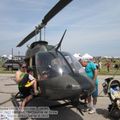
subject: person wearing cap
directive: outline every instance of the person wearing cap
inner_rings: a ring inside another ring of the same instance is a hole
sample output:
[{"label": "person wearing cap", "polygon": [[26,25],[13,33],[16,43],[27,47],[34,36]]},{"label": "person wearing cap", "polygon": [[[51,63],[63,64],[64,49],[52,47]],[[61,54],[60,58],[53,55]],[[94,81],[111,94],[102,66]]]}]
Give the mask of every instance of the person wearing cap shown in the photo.
[{"label": "person wearing cap", "polygon": [[[37,87],[36,80],[34,79],[30,79],[29,74],[27,72],[27,65],[26,64],[22,64],[20,67],[20,68],[16,73],[16,81],[18,84],[18,88],[21,94],[23,95],[24,99],[21,104],[20,106],[20,110],[23,111],[24,111],[24,108],[27,103],[32,99],[31,91],[32,89],[32,84],[34,88],[34,92],[35,92],[37,88],[36,85]],[[32,82],[31,86],[27,87],[25,86],[29,80],[32,80]]]},{"label": "person wearing cap", "polygon": [[[95,63],[90,60],[86,59],[81,59],[80,62],[85,69],[85,71],[88,77],[92,79],[90,80],[94,80],[95,82],[96,88],[94,92],[93,91],[92,95],[87,98],[88,102],[88,108],[90,108],[89,111],[90,115],[91,114],[96,112],[96,106],[98,94],[98,78],[97,80],[98,71],[95,64],[93,64]],[[93,106],[91,103],[92,101],[91,96],[93,99]]]}]

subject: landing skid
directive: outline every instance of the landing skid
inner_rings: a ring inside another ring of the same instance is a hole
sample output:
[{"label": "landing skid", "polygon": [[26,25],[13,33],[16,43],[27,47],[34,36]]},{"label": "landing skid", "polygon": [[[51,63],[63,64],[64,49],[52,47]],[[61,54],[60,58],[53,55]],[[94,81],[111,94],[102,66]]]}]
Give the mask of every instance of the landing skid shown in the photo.
[{"label": "landing skid", "polygon": [[23,97],[19,95],[21,94],[19,92],[15,95],[12,94],[11,96],[11,100],[13,104],[17,109],[18,107],[18,112],[19,110],[19,101],[20,103],[23,99]]},{"label": "landing skid", "polygon": [[[82,115],[84,115],[82,111],[83,108],[86,104],[82,102],[77,99],[78,100],[68,100],[70,101],[66,100],[65,99],[64,103],[59,103],[54,105],[50,105],[49,108],[51,109],[55,109],[56,108],[68,106],[72,108],[76,108],[81,114]],[[19,101],[20,103],[23,99],[24,98],[20,95],[19,91],[16,95],[12,95],[12,101],[15,107],[17,107],[19,110]],[[43,97],[37,96],[38,97],[42,98]]]}]

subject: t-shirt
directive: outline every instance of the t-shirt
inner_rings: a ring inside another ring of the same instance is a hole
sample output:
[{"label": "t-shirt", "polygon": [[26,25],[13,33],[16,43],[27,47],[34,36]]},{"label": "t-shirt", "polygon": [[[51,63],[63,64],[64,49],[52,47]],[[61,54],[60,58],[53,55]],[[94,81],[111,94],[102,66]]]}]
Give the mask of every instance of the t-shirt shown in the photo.
[{"label": "t-shirt", "polygon": [[28,83],[30,82],[28,81],[31,81],[35,79],[31,74],[23,73],[21,73],[20,77],[23,79],[19,82],[18,87],[23,87]]},{"label": "t-shirt", "polygon": [[27,74],[23,72],[22,72],[20,76],[20,77],[22,80],[18,83],[18,87],[23,87],[27,82],[29,78],[27,77],[29,77],[28,74]]},{"label": "t-shirt", "polygon": [[35,79],[30,73],[29,75],[29,80],[31,80],[31,81]]},{"label": "t-shirt", "polygon": [[[87,74],[87,76],[93,80],[94,76],[94,70],[96,70],[97,69],[95,64],[91,61],[90,60],[85,68],[85,70]],[[96,79],[96,85],[98,85],[98,79]]]}]

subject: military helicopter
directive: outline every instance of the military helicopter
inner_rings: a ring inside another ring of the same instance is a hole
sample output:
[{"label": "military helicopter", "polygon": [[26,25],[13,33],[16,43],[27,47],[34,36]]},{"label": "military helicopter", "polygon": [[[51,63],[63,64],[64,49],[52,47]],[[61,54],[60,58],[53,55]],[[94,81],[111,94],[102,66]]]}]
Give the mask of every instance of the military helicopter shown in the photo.
[{"label": "military helicopter", "polygon": [[[81,65],[70,53],[61,51],[59,49],[61,46],[64,37],[66,32],[66,29],[60,41],[56,46],[50,45],[49,46],[47,41],[43,41],[41,40],[33,42],[28,49],[26,53],[26,57],[25,59],[26,63],[34,69],[34,74],[38,81],[38,87],[40,87],[41,93],[40,98],[41,96],[45,99],[50,100],[65,100],[65,99],[69,100],[71,104],[77,107],[79,103],[79,99],[81,99],[85,98],[92,93],[95,87],[94,83],[87,77]],[[60,0],[46,15],[42,21],[42,23],[37,27],[16,46],[20,47],[33,37],[39,33],[40,33],[42,28],[44,28],[48,21],[53,17],[68,4],[73,0]]]}]

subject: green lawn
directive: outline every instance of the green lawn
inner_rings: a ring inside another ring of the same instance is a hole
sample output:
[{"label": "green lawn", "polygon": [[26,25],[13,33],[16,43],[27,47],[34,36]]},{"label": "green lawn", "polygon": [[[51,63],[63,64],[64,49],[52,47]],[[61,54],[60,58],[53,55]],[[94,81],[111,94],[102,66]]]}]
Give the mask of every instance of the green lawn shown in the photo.
[{"label": "green lawn", "polygon": [[2,73],[7,74],[14,74],[16,72],[14,71],[9,71],[2,67],[3,62],[4,61],[0,60],[0,74],[4,74]]},{"label": "green lawn", "polygon": [[103,67],[98,73],[100,75],[120,75],[120,69],[117,70],[117,69],[111,67],[109,72],[108,73],[107,68]]},{"label": "green lawn", "polygon": [[4,74],[2,73],[7,74],[14,74],[15,73],[14,69],[13,71],[9,71],[4,68],[0,67],[0,74]]},{"label": "green lawn", "polygon": [[[120,68],[118,69],[114,68],[115,64],[116,64],[120,65],[120,59],[101,59],[101,64],[102,62],[101,66],[101,70],[99,70],[99,74],[102,75],[120,75]],[[110,63],[110,67],[109,72],[108,72],[106,64],[107,63],[109,62]]]},{"label": "green lawn", "polygon": [[[102,68],[101,69],[98,73],[100,75],[115,75],[113,74],[118,75],[120,75],[120,69],[118,69],[118,70],[113,67],[115,63],[120,64],[120,60],[115,60],[115,62],[111,62],[110,70],[108,73],[107,69],[106,65],[105,65],[107,60],[106,59],[102,59],[104,60],[101,60],[102,64]],[[15,74],[16,71],[9,71],[2,67],[3,62],[4,61],[0,60],[0,75],[2,73],[6,74],[10,73],[11,75],[11,73]]]}]

